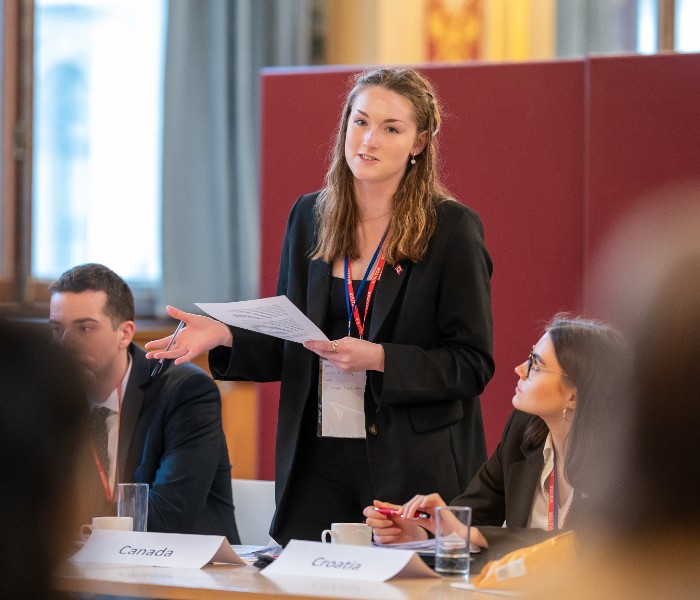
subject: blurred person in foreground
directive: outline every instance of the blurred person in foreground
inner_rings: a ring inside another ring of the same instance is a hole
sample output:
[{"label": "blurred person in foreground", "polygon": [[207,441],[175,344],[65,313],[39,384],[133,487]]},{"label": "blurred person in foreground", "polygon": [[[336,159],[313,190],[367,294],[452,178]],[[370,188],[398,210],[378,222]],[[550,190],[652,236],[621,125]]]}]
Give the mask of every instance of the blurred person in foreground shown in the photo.
[{"label": "blurred person in foreground", "polygon": [[83,367],[88,383],[88,395],[94,422],[92,486],[102,497],[101,515],[115,514],[116,483],[149,483],[147,531],[176,533],[222,535],[232,544],[240,543],[234,516],[231,483],[231,468],[222,424],[220,392],[211,377],[195,365],[168,365],[155,377],[152,373],[158,361],[146,359],[145,352],[132,341],[135,331],[133,294],[123,279],[105,266],[93,263],[73,267],[50,285],[50,322],[55,338],[74,352]]},{"label": "blurred person in foreground", "polygon": [[[597,484],[586,479],[602,425],[616,402],[614,390],[608,386],[611,374],[624,354],[625,347],[618,333],[603,322],[557,314],[547,326],[544,334],[533,348],[526,361],[514,368],[518,378],[512,403],[515,409],[508,420],[498,447],[460,496],[453,499],[449,505],[472,507],[471,543],[490,550],[477,557],[482,561],[495,559],[514,549],[533,544],[566,529],[576,528],[585,506],[588,490]],[[363,511],[373,529],[375,541],[382,543],[397,543],[425,539],[435,531],[436,508],[447,504],[438,493],[418,494],[401,506],[377,500]],[[397,515],[388,516],[377,512],[375,508],[396,509]],[[429,518],[406,518],[424,512]]]},{"label": "blurred person in foreground", "polygon": [[603,248],[593,288],[599,311],[618,324],[632,344],[634,359],[631,377],[602,434],[612,444],[598,454],[592,468],[601,484],[589,501],[589,532],[581,553],[581,568],[575,573],[562,573],[562,579],[547,597],[590,598],[697,598],[700,590],[700,454],[697,447],[700,428],[700,186],[662,191],[625,221]]},{"label": "blurred person in foreground", "polygon": [[89,500],[77,493],[87,464],[80,459],[85,455],[88,436],[88,411],[81,379],[75,366],[51,341],[50,335],[41,335],[37,329],[4,322],[0,318],[0,471],[2,478],[0,489],[0,512],[2,516],[3,548],[0,564],[1,597],[16,600],[58,597],[51,590],[51,579],[54,569],[78,548],[73,544],[79,529],[81,508]]}]

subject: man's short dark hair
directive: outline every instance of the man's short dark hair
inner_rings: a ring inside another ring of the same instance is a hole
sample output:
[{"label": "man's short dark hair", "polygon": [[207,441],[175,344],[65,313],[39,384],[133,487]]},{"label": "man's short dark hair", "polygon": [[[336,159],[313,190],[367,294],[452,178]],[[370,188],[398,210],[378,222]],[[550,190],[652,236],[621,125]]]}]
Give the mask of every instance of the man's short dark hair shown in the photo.
[{"label": "man's short dark hair", "polygon": [[78,293],[86,291],[103,291],[106,295],[105,313],[112,321],[114,328],[124,321],[133,321],[135,317],[134,302],[133,295],[129,287],[123,279],[109,268],[97,263],[90,263],[74,267],[63,273],[56,281],[49,285],[49,290],[52,294],[65,292]]}]

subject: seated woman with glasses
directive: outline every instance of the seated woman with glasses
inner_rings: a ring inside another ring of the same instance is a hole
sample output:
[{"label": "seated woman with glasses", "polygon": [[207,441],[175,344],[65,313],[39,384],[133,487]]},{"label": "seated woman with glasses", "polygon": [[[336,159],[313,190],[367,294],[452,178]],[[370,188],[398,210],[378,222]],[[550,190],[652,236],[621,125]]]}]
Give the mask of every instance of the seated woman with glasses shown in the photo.
[{"label": "seated woman with glasses", "polygon": [[[559,530],[574,525],[587,491],[595,482],[589,468],[595,446],[601,442],[596,432],[613,407],[616,386],[612,383],[624,356],[624,346],[620,337],[612,328],[597,321],[556,315],[525,361],[514,369],[519,378],[512,402],[515,409],[507,422],[499,446],[474,477],[464,492],[449,504],[472,507],[471,543],[486,548],[496,542],[498,547],[489,557],[537,542]],[[378,543],[396,543],[426,539],[435,528],[436,508],[447,504],[437,493],[425,495],[419,494],[401,506],[377,500],[363,511]],[[394,510],[389,515],[378,512],[377,508]]]}]

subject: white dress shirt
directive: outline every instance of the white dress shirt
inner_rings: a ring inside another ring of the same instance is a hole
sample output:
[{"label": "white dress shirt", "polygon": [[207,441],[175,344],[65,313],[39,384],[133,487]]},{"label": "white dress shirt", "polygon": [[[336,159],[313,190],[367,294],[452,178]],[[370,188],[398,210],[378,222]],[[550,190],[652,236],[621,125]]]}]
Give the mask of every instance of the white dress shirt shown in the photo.
[{"label": "white dress shirt", "polygon": [[[535,490],[535,494],[531,512],[528,523],[528,528],[533,528],[548,529],[549,497],[549,488],[550,478],[554,465],[554,451],[551,431],[547,436],[543,450],[544,466],[541,473],[539,482]],[[573,499],[573,489],[572,489],[563,506],[560,507],[558,513],[558,526],[561,530],[563,526]]]}]

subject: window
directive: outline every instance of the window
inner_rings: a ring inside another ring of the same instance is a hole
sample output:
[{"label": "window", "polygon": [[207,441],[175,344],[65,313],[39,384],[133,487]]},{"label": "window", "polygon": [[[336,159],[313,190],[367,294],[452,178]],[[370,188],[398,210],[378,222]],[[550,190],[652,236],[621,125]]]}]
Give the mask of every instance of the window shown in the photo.
[{"label": "window", "polygon": [[31,276],[51,280],[71,266],[86,262],[103,262],[137,287],[155,288],[160,280],[160,170],[165,9],[164,0],[35,0],[35,38]]},{"label": "window", "polygon": [[[700,2],[696,0],[676,0],[672,8],[674,27],[674,50],[680,52],[700,52]],[[639,53],[651,54],[657,52],[659,48],[658,27],[661,16],[660,11],[665,9],[660,5],[659,0],[638,0],[638,49]]]},{"label": "window", "polygon": [[675,49],[681,52],[700,52],[700,2],[697,0],[676,0],[675,31],[676,42]]},{"label": "window", "polygon": [[[14,283],[0,289],[3,298],[30,304],[46,296],[45,285],[69,267],[86,262],[103,262],[128,280],[138,300],[152,298],[161,280],[160,210],[163,85],[167,0],[34,0],[33,4],[22,0],[4,0],[4,14],[17,15],[15,25],[4,29],[18,35],[15,89],[20,113],[3,118],[3,127],[23,132],[31,120],[31,144],[27,144],[30,160],[21,162],[14,192],[3,177],[3,217],[0,223],[0,278]],[[5,142],[10,132],[3,130],[3,168],[7,168],[7,158],[16,157],[17,149]],[[141,313],[150,311],[140,302]],[[13,207],[17,213],[10,224]],[[21,77],[23,60],[27,65]]]},{"label": "window", "polygon": [[638,33],[637,40],[637,51],[643,54],[652,54],[656,52],[658,47],[656,0],[640,0],[638,4],[638,16],[637,29]]}]

